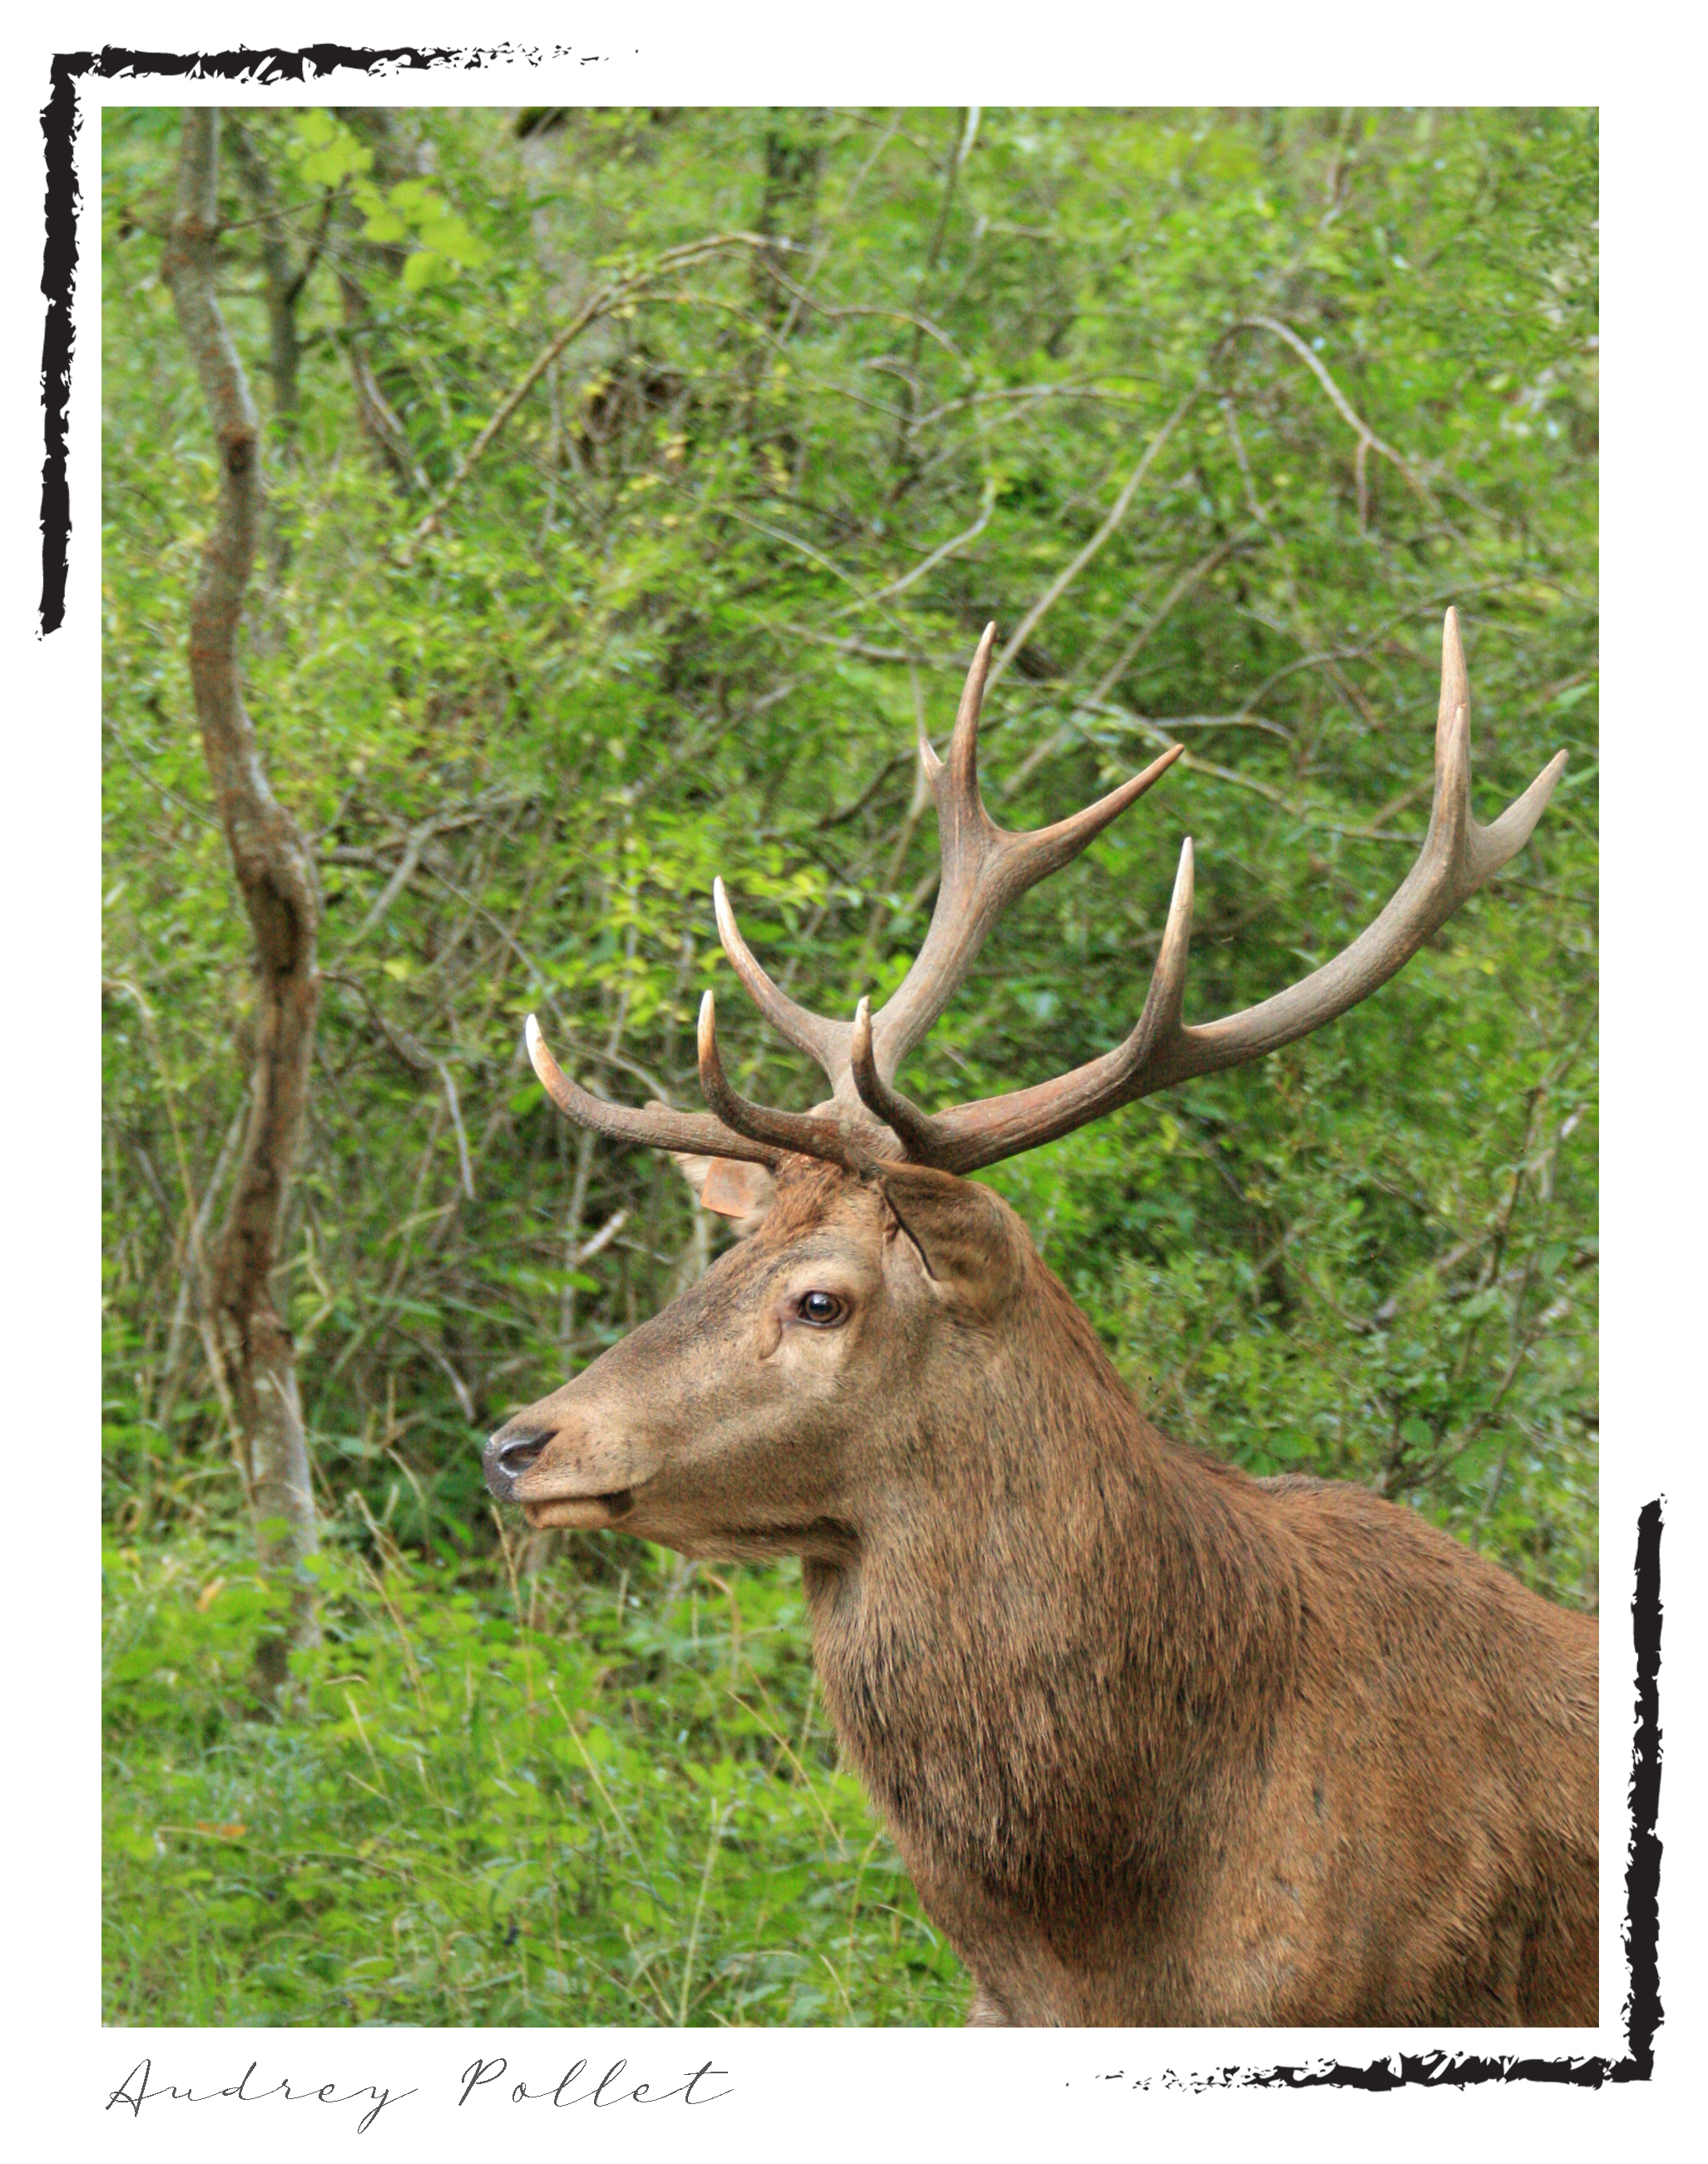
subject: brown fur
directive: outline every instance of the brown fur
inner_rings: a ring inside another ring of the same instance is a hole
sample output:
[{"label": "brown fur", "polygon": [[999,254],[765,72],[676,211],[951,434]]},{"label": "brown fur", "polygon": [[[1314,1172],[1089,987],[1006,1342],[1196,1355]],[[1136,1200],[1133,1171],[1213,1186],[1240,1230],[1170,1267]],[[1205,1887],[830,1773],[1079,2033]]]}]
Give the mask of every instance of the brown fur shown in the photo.
[{"label": "brown fur", "polygon": [[[975,1974],[975,2022],[1222,2025],[1593,2024],[1597,2017],[1596,1632],[1414,1515],[1354,1486],[1306,1479],[1255,1480],[1171,1442],[1137,1410],[1093,1333],[1007,1206],[982,1187],[910,1166],[862,1178],[791,1160],[756,1233],[671,1306],[496,1436],[488,1453],[539,1446],[526,1470],[492,1476],[539,1523],[620,1524],[693,1555],[803,1554],[816,1661],[833,1717],[913,1873],[922,1902]],[[840,1327],[810,1329],[793,1305],[809,1287],[847,1301]]]}]

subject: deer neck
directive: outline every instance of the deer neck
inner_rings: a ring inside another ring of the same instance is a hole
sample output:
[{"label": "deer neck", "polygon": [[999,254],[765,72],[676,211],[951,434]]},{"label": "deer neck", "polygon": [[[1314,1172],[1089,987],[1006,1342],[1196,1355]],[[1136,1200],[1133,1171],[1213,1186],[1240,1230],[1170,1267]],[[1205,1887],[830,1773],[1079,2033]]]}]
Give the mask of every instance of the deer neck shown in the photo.
[{"label": "deer neck", "polygon": [[1180,1867],[1179,1843],[1201,1821],[1207,1840],[1243,1762],[1260,1780],[1266,1739],[1294,1661],[1300,1601],[1285,1552],[1265,1526],[1266,1491],[1169,1441],[1142,1417],[1066,1290],[1038,1263],[985,1362],[962,1364],[954,1390],[926,1394],[880,1438],[886,1488],[863,1527],[859,1559],[843,1569],[809,1563],[805,1576],[817,1663],[833,1719],[910,1861],[1038,1903],[1048,1880]]}]

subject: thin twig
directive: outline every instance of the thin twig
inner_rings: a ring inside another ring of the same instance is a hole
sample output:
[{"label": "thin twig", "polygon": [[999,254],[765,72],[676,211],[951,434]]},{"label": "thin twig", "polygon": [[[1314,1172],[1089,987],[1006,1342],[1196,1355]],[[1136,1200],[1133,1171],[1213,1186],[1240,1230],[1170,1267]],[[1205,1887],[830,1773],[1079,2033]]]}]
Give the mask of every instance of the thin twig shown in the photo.
[{"label": "thin twig", "polygon": [[[1226,539],[1176,577],[1163,599],[1112,664],[1107,668],[1091,692],[1075,704],[1079,709],[1096,710],[1179,602],[1248,539],[1250,536],[1243,533]],[[1010,780],[1002,793],[1006,800],[1014,795],[1038,765],[1060,744],[1066,723],[1038,745]]]}]

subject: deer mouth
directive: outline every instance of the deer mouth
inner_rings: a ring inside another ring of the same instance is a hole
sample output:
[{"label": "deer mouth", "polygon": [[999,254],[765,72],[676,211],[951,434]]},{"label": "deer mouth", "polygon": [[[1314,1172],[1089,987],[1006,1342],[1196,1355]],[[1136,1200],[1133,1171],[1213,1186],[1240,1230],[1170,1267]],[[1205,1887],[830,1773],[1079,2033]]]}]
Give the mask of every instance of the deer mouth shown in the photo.
[{"label": "deer mouth", "polygon": [[534,1529],[603,1529],[618,1525],[633,1510],[633,1489],[624,1488],[602,1494],[544,1500],[523,1500],[523,1509],[528,1525]]}]

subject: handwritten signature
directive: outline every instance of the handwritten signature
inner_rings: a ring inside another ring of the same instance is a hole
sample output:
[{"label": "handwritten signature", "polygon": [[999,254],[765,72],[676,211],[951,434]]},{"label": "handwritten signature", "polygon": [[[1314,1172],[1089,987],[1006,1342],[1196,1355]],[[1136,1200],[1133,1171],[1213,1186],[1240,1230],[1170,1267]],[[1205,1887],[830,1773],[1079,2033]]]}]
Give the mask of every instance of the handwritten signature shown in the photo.
[{"label": "handwritten signature", "polygon": [[[105,2109],[124,2105],[138,2118],[145,2104],[165,2101],[195,2104],[223,2101],[249,2104],[273,2100],[293,2103],[313,2101],[333,2106],[367,2104],[355,2130],[365,2134],[387,2107],[420,2093],[416,2087],[396,2091],[375,2082],[341,2089],[335,2082],[302,2085],[282,2076],[270,2087],[260,2086],[259,2061],[251,2061],[238,2082],[202,2090],[155,2078],[153,2061],[145,2057],[107,2097]],[[544,2102],[559,2109],[586,2101],[597,2110],[623,2104],[654,2104],[676,2099],[691,2107],[714,2102],[733,2093],[731,2087],[713,2089],[703,2085],[728,2077],[728,2072],[707,2061],[673,2087],[662,2088],[645,2079],[628,2083],[629,2062],[619,2056],[591,2084],[587,2061],[579,2057],[554,2084],[533,2086],[520,2078],[507,2084],[510,2103]],[[509,2061],[501,2056],[473,2060],[456,2077],[461,2091],[455,2099],[459,2109],[484,2090],[503,2097]]]}]

